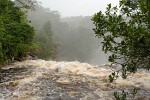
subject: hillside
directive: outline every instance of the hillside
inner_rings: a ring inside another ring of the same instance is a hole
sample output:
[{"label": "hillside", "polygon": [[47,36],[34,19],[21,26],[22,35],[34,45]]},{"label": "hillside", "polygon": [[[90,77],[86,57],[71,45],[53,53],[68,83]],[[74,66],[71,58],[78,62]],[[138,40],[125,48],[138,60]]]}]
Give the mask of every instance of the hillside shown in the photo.
[{"label": "hillside", "polygon": [[137,74],[131,75],[127,78],[129,79],[123,80],[122,78],[118,78],[114,83],[110,83],[108,79],[108,76],[111,71],[111,69],[106,65],[96,66],[85,63],[81,63],[76,61],[74,62],[58,62],[54,61],[36,60],[28,60],[21,62],[17,62],[11,65],[5,67],[0,70],[0,100],[113,100],[113,94],[115,91],[120,92],[124,89],[127,92],[132,93],[133,86],[134,88],[135,86],[138,90],[134,100],[150,100],[150,74],[147,72],[141,70],[136,73]]}]

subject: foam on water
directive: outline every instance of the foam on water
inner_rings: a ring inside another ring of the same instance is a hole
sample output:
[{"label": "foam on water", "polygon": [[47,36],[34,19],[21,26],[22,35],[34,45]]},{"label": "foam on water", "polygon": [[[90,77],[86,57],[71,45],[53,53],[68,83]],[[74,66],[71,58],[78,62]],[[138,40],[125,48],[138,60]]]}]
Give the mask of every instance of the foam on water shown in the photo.
[{"label": "foam on water", "polygon": [[[39,60],[28,60],[26,61],[25,61],[21,63],[17,63],[15,64],[24,65],[30,65],[42,68],[49,70],[54,70],[56,69],[64,73],[68,73],[71,72],[75,74],[80,74],[92,76],[96,77],[99,76],[108,76],[112,71],[109,69],[107,69],[104,67],[97,69],[97,66],[91,65],[87,63],[81,63],[77,61],[69,62],[62,61],[62,62],[51,61]],[[145,71],[140,71],[130,77],[132,77],[131,81],[130,79],[124,80],[121,78],[119,78],[116,82],[119,84],[126,84],[124,83],[132,85],[137,82],[141,82],[145,85],[143,86],[150,88],[150,75],[149,73],[145,73]],[[41,72],[38,72],[38,69],[37,72],[33,72],[37,74],[33,77],[37,78],[36,77],[42,76]],[[30,80],[35,78],[29,78]]]},{"label": "foam on water", "polygon": [[[18,100],[24,99],[27,98],[31,100],[37,99],[39,97],[28,97],[28,93],[29,95],[31,91],[24,90],[21,90],[22,87],[26,87],[24,86],[29,83],[29,84],[33,84],[32,82],[37,80],[40,77],[46,77],[43,75],[48,73],[48,71],[55,70],[59,73],[58,74],[62,73],[68,75],[71,73],[77,75],[83,75],[91,77],[95,77],[106,78],[103,80],[107,80],[108,76],[112,71],[112,70],[107,67],[106,69],[104,65],[102,66],[104,67],[97,68],[100,66],[89,65],[91,64],[85,63],[81,63],[77,61],[69,62],[64,61],[60,62],[53,61],[37,60],[25,60],[27,61],[19,62],[15,63],[14,66],[24,67],[26,66],[30,66],[34,67],[34,70],[29,76],[25,77],[22,79],[15,80],[14,83],[17,83],[17,89],[11,93],[18,96]],[[141,86],[146,89],[150,89],[150,74],[145,72],[146,71],[140,71],[135,74],[130,76],[125,80],[120,77],[114,82],[118,88],[122,88],[127,86],[131,87],[129,86],[141,87]],[[62,84],[72,84],[70,83],[72,82],[64,77],[56,81],[59,83]],[[2,98],[4,96],[0,94],[0,98]],[[35,85],[39,83],[34,83]],[[32,93],[34,91],[34,87],[33,89]],[[100,83],[96,83],[96,84],[100,84],[101,85]],[[9,81],[8,84],[10,84]],[[9,100],[11,98],[7,99]],[[99,82],[98,80],[97,82]]]}]

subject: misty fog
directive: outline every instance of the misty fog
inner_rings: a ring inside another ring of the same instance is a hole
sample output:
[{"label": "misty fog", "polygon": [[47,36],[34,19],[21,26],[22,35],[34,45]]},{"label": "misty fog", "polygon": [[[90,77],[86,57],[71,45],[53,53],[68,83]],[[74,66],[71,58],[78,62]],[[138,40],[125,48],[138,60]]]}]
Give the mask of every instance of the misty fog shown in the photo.
[{"label": "misty fog", "polygon": [[[93,64],[98,64],[107,63],[107,56],[108,57],[106,53],[105,55],[101,48],[101,39],[98,39],[98,37],[96,37],[93,30],[94,26],[92,20],[91,21],[92,16],[76,16],[66,17],[62,17],[58,11],[53,11],[48,8],[44,8],[44,7],[40,5],[36,5],[34,11],[28,11],[28,17],[31,22],[32,26],[36,29],[36,33],[38,34],[42,34],[43,30],[43,26],[48,22],[50,22],[50,27],[53,34],[52,35],[52,40],[56,45],[57,43],[57,52],[55,58],[55,60],[62,61],[76,61],[85,62]],[[51,57],[50,56],[47,60],[51,59]]]}]

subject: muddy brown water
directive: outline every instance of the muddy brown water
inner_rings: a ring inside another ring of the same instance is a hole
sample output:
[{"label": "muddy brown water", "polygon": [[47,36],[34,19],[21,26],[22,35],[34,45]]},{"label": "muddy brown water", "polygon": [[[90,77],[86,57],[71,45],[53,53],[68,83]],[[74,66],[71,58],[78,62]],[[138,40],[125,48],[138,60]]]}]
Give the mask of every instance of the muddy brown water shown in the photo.
[{"label": "muddy brown water", "polygon": [[116,91],[121,93],[123,89],[124,90],[129,93],[128,98],[128,100],[131,100],[133,89],[135,86],[138,90],[138,91],[134,99],[132,100],[150,100],[150,76],[149,72],[141,71],[139,71],[135,74],[128,77],[128,79],[124,80],[121,77],[117,79],[114,83],[110,83],[108,79],[108,76],[111,72],[111,70],[107,67],[103,65],[102,67],[92,65],[85,63],[81,63],[76,61],[74,62],[57,62],[53,61],[35,60],[28,60],[21,62],[17,62],[12,65],[7,66],[2,68],[0,71],[0,100],[114,100],[114,98],[113,93]]}]

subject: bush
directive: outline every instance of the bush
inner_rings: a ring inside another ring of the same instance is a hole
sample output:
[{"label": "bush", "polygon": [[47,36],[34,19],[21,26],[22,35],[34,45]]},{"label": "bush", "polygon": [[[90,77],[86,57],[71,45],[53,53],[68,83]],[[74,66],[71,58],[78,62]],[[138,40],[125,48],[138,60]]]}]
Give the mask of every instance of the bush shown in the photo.
[{"label": "bush", "polygon": [[[93,19],[95,26],[94,30],[97,37],[104,39],[103,40],[102,44],[103,50],[107,53],[109,52],[113,54],[109,57],[109,61],[113,64],[120,64],[122,67],[121,71],[122,73],[122,77],[125,78],[127,77],[127,72],[131,72],[135,73],[136,72],[138,68],[143,68],[149,70],[150,68],[150,18],[150,1],[148,0],[121,0],[120,3],[120,8],[116,7],[111,7],[111,4],[109,4],[104,15],[101,11],[94,15]],[[112,77],[116,75],[111,75]]]},{"label": "bush", "polygon": [[0,3],[0,64],[7,63],[10,61],[14,58],[20,59],[24,57],[22,56],[25,56],[27,52],[31,51],[33,49],[33,45],[34,31],[33,27],[32,27],[29,25],[24,12],[18,7],[15,6],[14,2],[13,2],[10,0],[1,0]]}]

